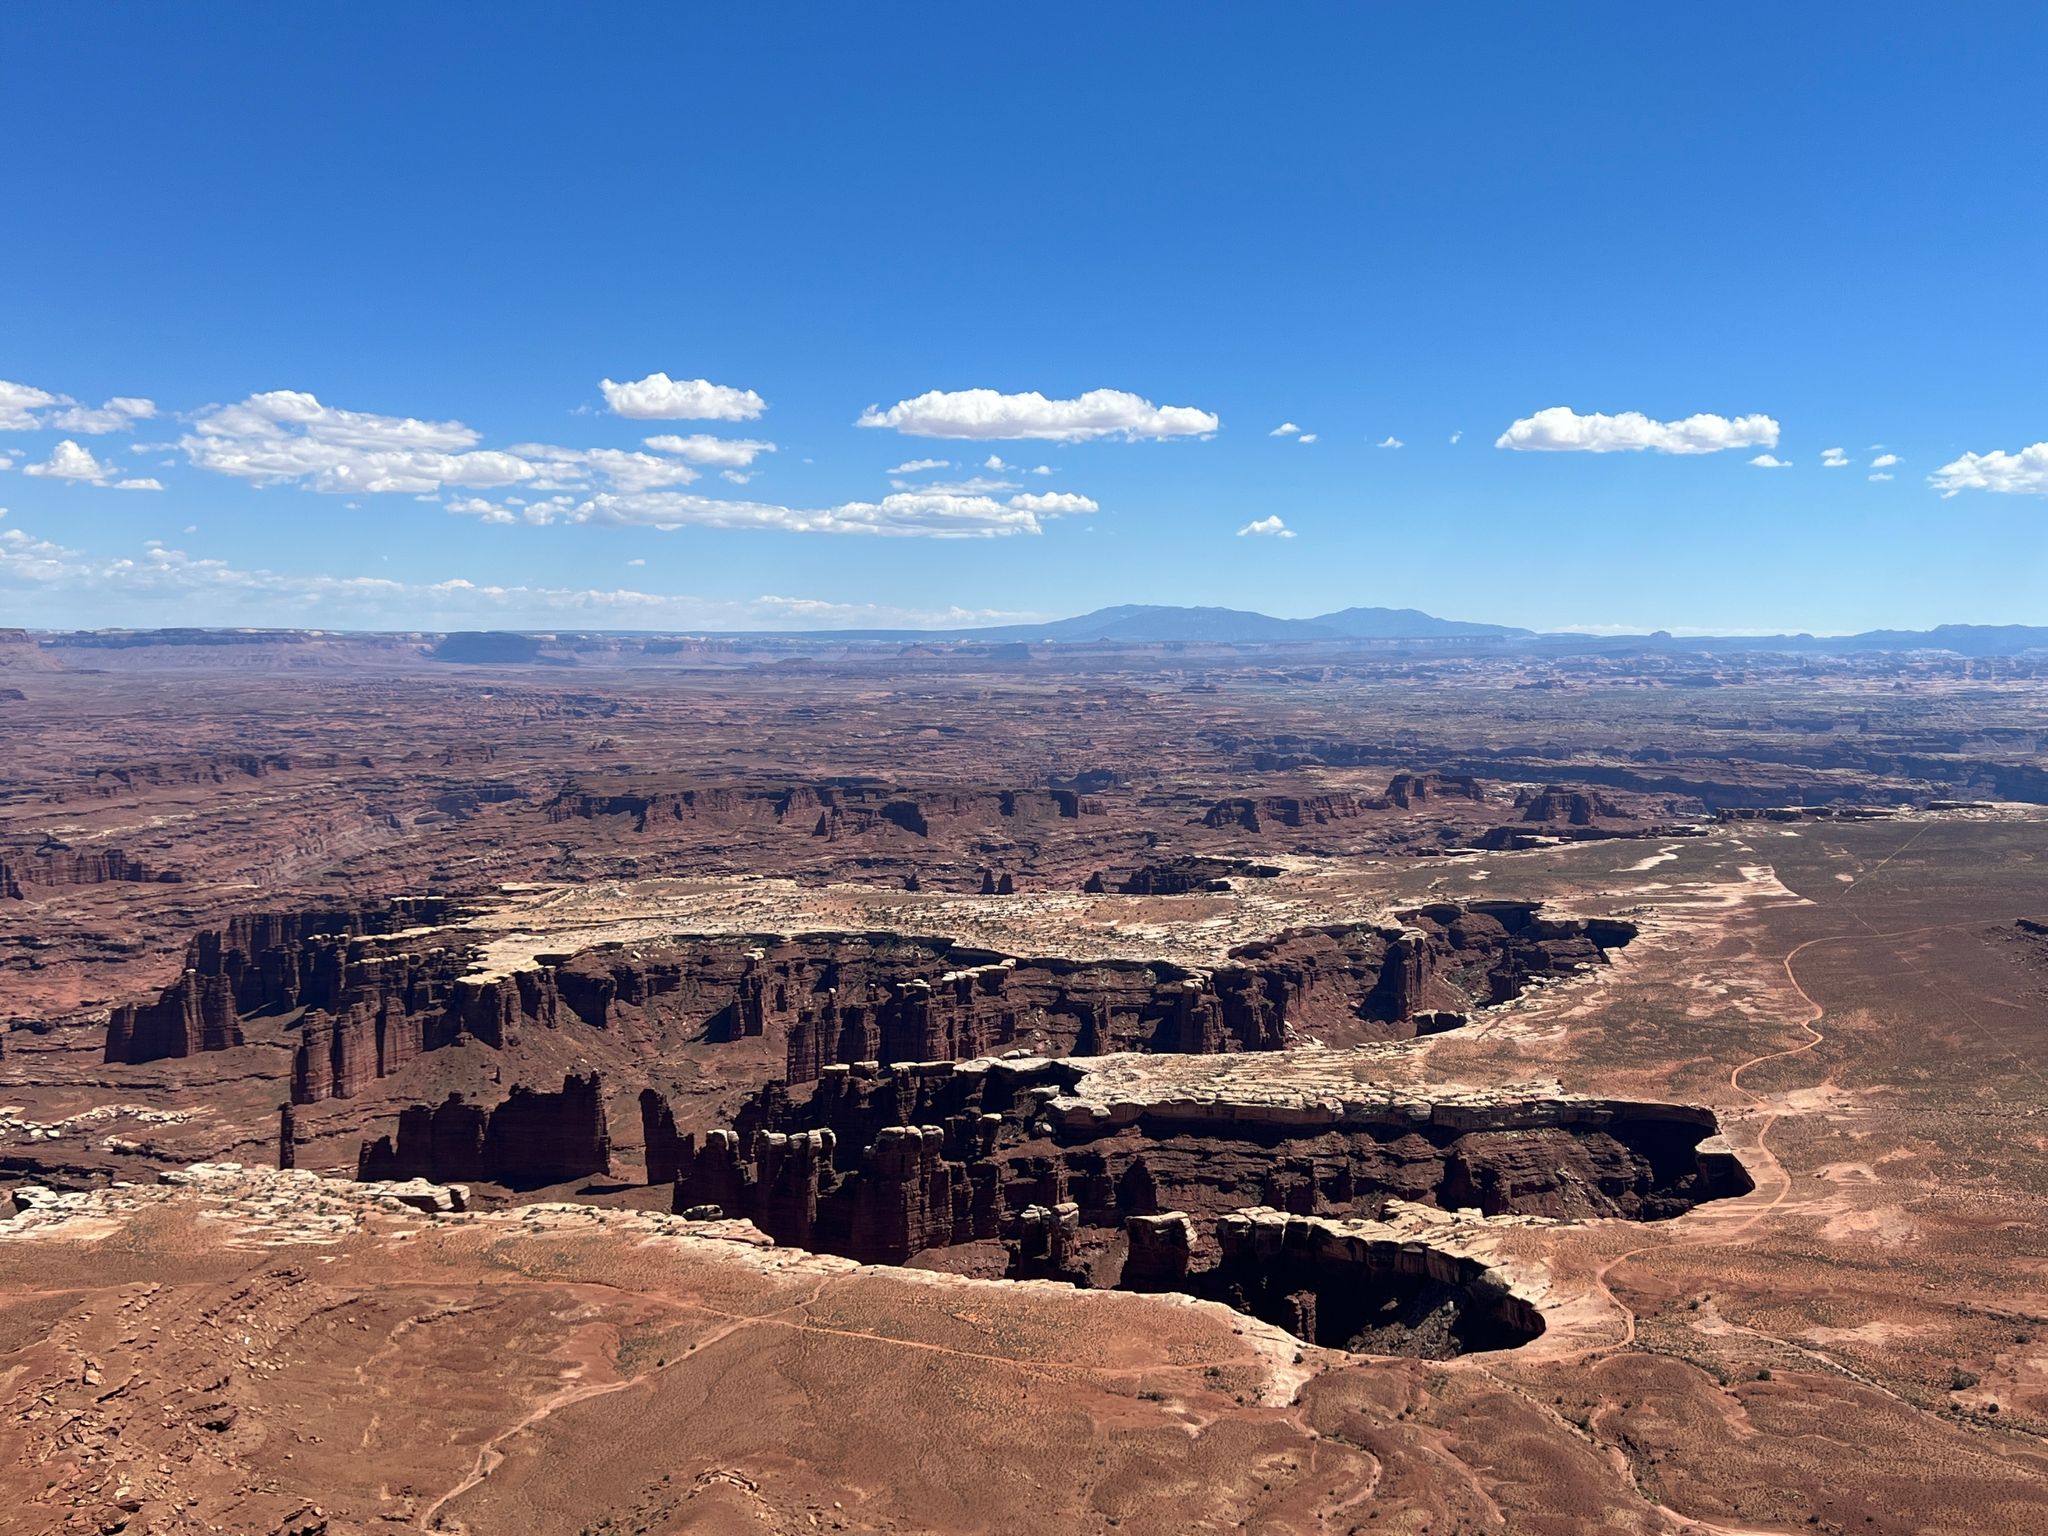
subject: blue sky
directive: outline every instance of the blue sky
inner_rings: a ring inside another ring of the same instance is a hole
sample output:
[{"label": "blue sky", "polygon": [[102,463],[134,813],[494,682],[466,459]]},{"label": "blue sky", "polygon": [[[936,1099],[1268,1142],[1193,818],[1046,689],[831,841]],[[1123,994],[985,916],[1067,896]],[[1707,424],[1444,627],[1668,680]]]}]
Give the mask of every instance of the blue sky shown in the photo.
[{"label": "blue sky", "polygon": [[1528,626],[1835,631],[1956,621],[2048,623],[2048,112],[2048,14],[2037,5],[1921,6],[1235,7],[77,6],[0,9],[0,134],[11,148],[0,271],[0,623],[673,628],[958,622],[1138,602],[1226,604],[1292,616],[1377,603]]}]

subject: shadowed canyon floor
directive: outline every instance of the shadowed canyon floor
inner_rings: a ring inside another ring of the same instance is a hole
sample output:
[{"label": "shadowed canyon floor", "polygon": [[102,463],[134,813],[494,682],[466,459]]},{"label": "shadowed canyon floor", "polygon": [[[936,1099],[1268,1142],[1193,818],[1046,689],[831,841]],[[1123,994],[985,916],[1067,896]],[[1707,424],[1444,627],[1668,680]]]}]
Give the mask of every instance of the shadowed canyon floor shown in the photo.
[{"label": "shadowed canyon floor", "polygon": [[1640,665],[1366,660],[1301,669],[1277,653],[756,663],[714,650],[664,671],[410,671],[21,673],[27,731],[0,809],[17,895],[0,896],[0,1178],[0,1404],[12,1448],[0,1529],[100,1532],[923,1531],[2048,1532],[2048,1066],[2048,813],[2023,800],[2038,682],[1911,664],[1744,665],[1710,689]]}]

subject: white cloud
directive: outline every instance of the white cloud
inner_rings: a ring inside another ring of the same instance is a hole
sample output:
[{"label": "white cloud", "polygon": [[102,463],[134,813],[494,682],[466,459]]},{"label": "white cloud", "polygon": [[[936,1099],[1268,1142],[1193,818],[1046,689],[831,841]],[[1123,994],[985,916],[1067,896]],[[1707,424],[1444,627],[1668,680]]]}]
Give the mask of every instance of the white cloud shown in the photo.
[{"label": "white cloud", "polygon": [[15,529],[0,530],[0,585],[10,586],[69,622],[80,621],[79,603],[97,598],[127,619],[137,599],[159,603],[159,622],[217,622],[220,612],[231,609],[239,622],[384,627],[562,627],[565,621],[607,628],[689,628],[954,627],[1034,619],[1038,614],[956,608],[918,609],[772,595],[734,602],[638,591],[485,584],[457,576],[430,583],[362,576],[300,575],[234,567],[221,560],[197,558],[152,541],[134,558],[97,559]]},{"label": "white cloud", "polygon": [[1000,472],[1010,468],[998,454],[991,453],[983,462],[982,468],[989,471]]},{"label": "white cloud", "polygon": [[888,469],[885,473],[892,475],[912,474],[936,469],[951,468],[951,461],[945,459],[927,458],[912,459]]},{"label": "white cloud", "polygon": [[1068,400],[1052,400],[1035,391],[1007,395],[987,388],[960,391],[931,391],[888,407],[870,406],[855,423],[865,428],[888,428],[912,436],[973,439],[1040,439],[1071,442],[1108,438],[1131,440],[1205,436],[1219,429],[1216,415],[1190,406],[1157,406],[1139,396],[1124,391],[1097,389]]},{"label": "white cloud", "polygon": [[64,398],[25,384],[0,380],[0,430],[17,431],[34,430],[43,424],[36,411],[65,403]]},{"label": "white cloud", "polygon": [[2048,495],[2048,442],[2039,442],[2015,453],[1999,450],[1984,454],[1967,453],[1934,471],[1928,482],[1949,498],[1965,490],[1979,490],[2001,494]]},{"label": "white cloud", "polygon": [[71,439],[63,439],[55,446],[48,461],[24,465],[23,474],[96,484],[105,484],[116,472],[114,467],[98,460],[90,451]]},{"label": "white cloud", "polygon": [[50,417],[47,424],[58,429],[91,434],[101,434],[130,430],[137,421],[153,418],[158,413],[154,402],[146,398],[132,397],[113,397],[96,409],[74,404]]},{"label": "white cloud", "polygon": [[1751,465],[1770,469],[1791,467],[1790,461],[1783,460],[1770,453],[1761,453],[1748,460]]},{"label": "white cloud", "polygon": [[1495,447],[1520,451],[1579,451],[1599,453],[1648,449],[1665,454],[1698,454],[1745,447],[1775,448],[1780,425],[1767,415],[1755,414],[1731,419],[1708,413],[1662,423],[1637,412],[1580,414],[1565,406],[1543,409],[1513,423],[1496,441]]},{"label": "white cloud", "polygon": [[1319,440],[1319,435],[1315,433],[1302,433],[1296,440],[1298,443],[1303,445],[1315,443]]},{"label": "white cloud", "polygon": [[1891,481],[1895,478],[1891,473],[1879,471],[1868,474],[1867,479],[1872,482],[1886,482]]},{"label": "white cloud", "polygon": [[115,489],[127,491],[162,491],[164,487],[160,481],[153,477],[140,477],[119,480],[113,484]]},{"label": "white cloud", "polygon": [[647,563],[645,558],[637,557],[626,562],[628,566],[633,568],[644,567]]},{"label": "white cloud", "polygon": [[537,472],[530,478],[533,488],[545,490],[573,488],[587,484],[593,472],[607,478],[614,488],[625,491],[649,490],[691,483],[700,477],[698,471],[677,459],[618,449],[572,449],[540,444],[518,444],[507,452],[533,466]]},{"label": "white cloud", "polygon": [[13,462],[12,458],[4,454],[0,454],[0,471],[11,469],[13,466]]},{"label": "white cloud", "polygon": [[1291,421],[1285,421],[1269,432],[1269,436],[1278,437],[1299,435],[1301,428]]},{"label": "white cloud", "polygon": [[744,439],[724,439],[705,434],[683,436],[664,434],[645,439],[645,445],[660,452],[681,457],[699,464],[723,467],[746,468],[759,456],[776,452],[778,446],[772,442]]},{"label": "white cloud", "polygon": [[1390,434],[1375,446],[1383,449],[1399,449],[1405,446],[1404,441]]},{"label": "white cloud", "polygon": [[[501,449],[479,448],[480,434],[463,423],[388,416],[329,407],[304,391],[273,391],[202,412],[179,445],[195,467],[264,485],[294,483],[323,494],[404,493],[431,495],[445,488],[489,489],[520,485],[539,491],[586,489],[599,482],[624,493],[688,485],[700,475],[683,457],[609,448],[584,449],[528,443]],[[675,438],[707,462],[745,462],[773,445]],[[699,441],[721,446],[701,451]]]},{"label": "white cloud", "polygon": [[1041,464],[1031,468],[1030,473],[1037,476],[1049,476],[1055,472],[1051,466],[1045,464]]},{"label": "white cloud", "polygon": [[967,496],[997,494],[1021,489],[1020,483],[1006,479],[977,475],[963,480],[953,481],[935,481],[920,483],[900,480],[891,482],[892,488],[901,491],[916,491],[925,493]]},{"label": "white cloud", "polygon": [[1850,461],[1844,449],[1840,447],[1833,447],[1822,450],[1821,462],[1823,467],[1833,468],[1848,467]]},{"label": "white cloud", "polygon": [[283,390],[253,394],[238,405],[212,407],[202,412],[178,445],[195,467],[261,484],[299,483],[328,494],[435,491],[444,485],[489,488],[536,479],[536,467],[510,452],[474,449],[480,435],[458,421],[435,422],[326,407],[311,393]]},{"label": "white cloud", "polygon": [[1013,496],[1007,501],[1010,507],[1045,516],[1061,516],[1093,513],[1099,510],[1099,504],[1086,496],[1063,492],[1026,493]]},{"label": "white cloud", "polygon": [[756,391],[715,384],[703,379],[673,380],[664,372],[655,372],[635,382],[619,383],[607,378],[599,383],[608,407],[615,414],[634,419],[694,419],[735,421],[752,420],[761,416],[767,405]]},{"label": "white cloud", "polygon": [[1871,468],[1876,469],[1882,469],[1894,467],[1901,462],[1900,458],[1897,454],[1886,452],[1881,454],[1871,461]]},{"label": "white cloud", "polygon": [[1450,436],[1448,441],[1452,445],[1456,445],[1461,441],[1463,434],[1462,429],[1453,432]]},{"label": "white cloud", "polygon": [[1279,515],[1270,515],[1249,523],[1237,531],[1237,537],[1262,536],[1291,539],[1296,536],[1293,530],[1288,529]]},{"label": "white cloud", "polygon": [[1041,534],[1042,520],[1097,511],[1097,504],[1088,498],[1066,493],[1013,496],[1004,501],[986,494],[966,494],[934,486],[915,491],[894,493],[874,502],[853,501],[826,508],[798,509],[769,503],[722,499],[674,491],[652,491],[629,494],[602,493],[581,499],[564,496],[520,507],[475,498],[451,503],[448,510],[498,524],[590,524],[671,530],[683,527],[780,530],[790,532],[957,539]]},{"label": "white cloud", "polygon": [[744,485],[750,482],[754,477],[752,473],[731,469],[720,470],[720,477],[725,480],[736,485]]}]

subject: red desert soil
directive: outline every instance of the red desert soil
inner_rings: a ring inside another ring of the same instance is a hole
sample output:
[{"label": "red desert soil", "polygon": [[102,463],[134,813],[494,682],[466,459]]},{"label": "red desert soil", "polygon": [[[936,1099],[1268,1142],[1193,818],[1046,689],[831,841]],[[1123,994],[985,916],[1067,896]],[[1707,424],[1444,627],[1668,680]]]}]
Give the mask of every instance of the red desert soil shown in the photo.
[{"label": "red desert soil", "polygon": [[[101,1533],[1198,1531],[1484,1533],[2048,1532],[2048,1067],[2048,815],[2039,778],[2042,682],[2019,664],[1749,659],[1708,691],[1653,656],[1593,663],[1210,651],[786,656],[721,645],[536,669],[443,666],[331,641],[293,672],[121,650],[18,673],[0,789],[0,1141],[0,1531]],[[291,1100],[293,1170],[278,1171],[279,1105]]]}]

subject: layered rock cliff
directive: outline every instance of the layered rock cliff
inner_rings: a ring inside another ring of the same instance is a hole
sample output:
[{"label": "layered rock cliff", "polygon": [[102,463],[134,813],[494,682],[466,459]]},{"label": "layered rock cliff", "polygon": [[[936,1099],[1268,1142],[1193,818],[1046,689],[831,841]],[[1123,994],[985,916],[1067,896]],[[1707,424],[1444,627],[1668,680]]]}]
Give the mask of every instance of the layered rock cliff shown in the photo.
[{"label": "layered rock cliff", "polygon": [[1093,1246],[1111,1244],[1130,1218],[1178,1210],[1201,1224],[1255,1205],[1303,1215],[1378,1215],[1389,1199],[1487,1213],[1659,1220],[1752,1186],[1732,1154],[1702,1146],[1719,1130],[1711,1111],[1688,1106],[1564,1097],[1456,1096],[1437,1101],[1391,1094],[1298,1107],[1197,1100],[1105,1103],[1080,1096],[1081,1068],[1047,1059],[830,1068],[806,1097],[771,1084],[746,1105],[731,1129],[676,1137],[658,1093],[641,1097],[650,1146],[660,1131],[664,1152],[651,1171],[674,1173],[673,1209],[712,1207],[753,1220],[778,1240],[874,1262],[898,1263],[927,1248],[1020,1236],[1024,1211],[1075,1205],[1081,1227],[1102,1233]]},{"label": "layered rock cliff", "polygon": [[359,1180],[489,1181],[517,1188],[540,1187],[610,1171],[610,1143],[600,1076],[567,1075],[559,1092],[542,1092],[516,1084],[506,1099],[491,1109],[452,1094],[438,1106],[414,1105],[401,1112],[395,1137],[380,1137],[363,1145],[358,1159]]}]

